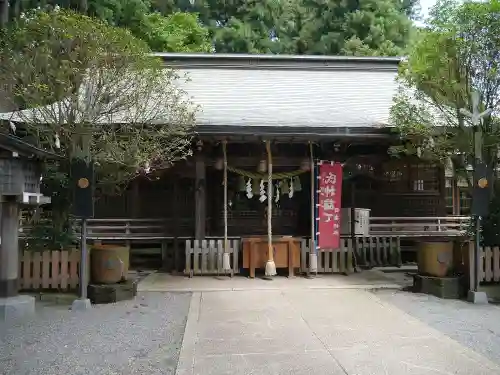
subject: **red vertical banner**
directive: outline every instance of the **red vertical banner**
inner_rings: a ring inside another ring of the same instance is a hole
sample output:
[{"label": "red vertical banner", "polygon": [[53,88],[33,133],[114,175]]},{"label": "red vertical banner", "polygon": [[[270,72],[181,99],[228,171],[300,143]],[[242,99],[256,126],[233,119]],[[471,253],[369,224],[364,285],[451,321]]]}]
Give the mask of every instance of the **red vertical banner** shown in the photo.
[{"label": "red vertical banner", "polygon": [[317,203],[317,246],[319,250],[330,249],[335,249],[340,247],[340,223],[341,203],[342,181],[342,166],[340,163],[326,162],[319,162],[318,180]]}]

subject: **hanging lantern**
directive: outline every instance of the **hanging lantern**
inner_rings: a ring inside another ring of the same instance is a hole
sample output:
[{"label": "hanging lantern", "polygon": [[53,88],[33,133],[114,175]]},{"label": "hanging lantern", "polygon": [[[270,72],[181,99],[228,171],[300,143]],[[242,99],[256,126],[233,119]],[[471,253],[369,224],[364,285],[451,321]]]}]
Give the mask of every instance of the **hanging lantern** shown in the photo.
[{"label": "hanging lantern", "polygon": [[265,173],[267,170],[267,164],[266,160],[263,159],[262,161],[261,159],[258,165],[257,171],[261,173]]},{"label": "hanging lantern", "polygon": [[300,169],[303,171],[310,171],[311,164],[310,160],[306,159],[304,159],[301,163]]},{"label": "hanging lantern", "polygon": [[224,167],[224,160],[222,158],[218,158],[215,163],[214,166],[215,169],[218,170],[222,170]]}]

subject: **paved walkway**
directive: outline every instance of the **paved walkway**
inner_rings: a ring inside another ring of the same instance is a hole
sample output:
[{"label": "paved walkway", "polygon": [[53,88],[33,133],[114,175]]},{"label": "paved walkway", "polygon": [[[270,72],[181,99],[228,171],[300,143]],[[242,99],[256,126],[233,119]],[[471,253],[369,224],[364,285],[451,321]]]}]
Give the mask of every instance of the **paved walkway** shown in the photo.
[{"label": "paved walkway", "polygon": [[265,290],[304,289],[344,289],[348,288],[355,289],[400,288],[407,285],[379,271],[370,270],[359,273],[355,273],[348,276],[338,275],[319,275],[312,279],[307,279],[303,277],[296,277],[290,279],[286,277],[276,277],[272,282],[264,280],[260,278],[250,279],[248,277],[238,276],[231,278],[227,276],[216,277],[208,276],[196,276],[192,278],[181,276],[173,276],[169,274],[161,273],[153,273],[142,280],[138,286],[138,290],[142,292],[193,292],[226,291]]},{"label": "paved walkway", "polygon": [[197,292],[193,294],[179,362],[176,375],[223,375],[254,374],[259,375],[302,374],[394,375],[427,375],[431,374],[478,375],[500,374],[500,367],[485,358],[389,304],[383,302],[371,293],[360,289],[324,289],[286,288],[282,290],[256,290]]}]

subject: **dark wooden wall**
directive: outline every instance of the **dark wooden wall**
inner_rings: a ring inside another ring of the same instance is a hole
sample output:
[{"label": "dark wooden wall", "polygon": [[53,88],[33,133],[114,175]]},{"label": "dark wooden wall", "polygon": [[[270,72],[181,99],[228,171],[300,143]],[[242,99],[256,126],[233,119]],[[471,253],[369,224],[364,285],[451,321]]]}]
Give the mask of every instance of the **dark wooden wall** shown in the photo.
[{"label": "dark wooden wall", "polygon": [[[206,219],[199,221],[206,225],[197,231],[206,236],[223,236],[223,172],[215,168],[215,160],[221,155],[216,146],[210,152],[202,153],[166,172],[158,180],[138,179],[121,196],[100,196],[96,203],[96,218],[167,218],[166,232],[178,236],[195,236],[196,209],[195,202],[205,199],[202,215]],[[392,159],[386,154],[380,153],[379,158],[368,156],[354,162],[345,155],[336,155],[335,160],[346,160],[342,203],[343,207],[351,207],[354,189],[355,207],[370,208],[372,216],[446,216],[446,210],[444,197],[445,189],[444,171],[441,167],[413,159]],[[228,210],[228,232],[229,236],[262,235],[267,233],[266,204],[258,201],[258,194],[249,200],[241,189],[240,177],[234,173],[228,172],[228,196],[231,204]],[[292,199],[282,194],[278,205],[274,207],[273,222],[273,232],[278,235],[310,235],[310,172],[300,175],[302,191],[296,191]],[[300,162],[307,159],[307,148],[305,144],[294,148],[284,145],[274,150],[275,159],[274,173],[300,169]],[[255,171],[259,160],[265,155],[258,144],[246,147],[242,144],[230,148],[229,164],[248,171]],[[204,171],[203,179],[196,179],[196,169]],[[203,194],[195,192],[200,188],[205,189]]]}]

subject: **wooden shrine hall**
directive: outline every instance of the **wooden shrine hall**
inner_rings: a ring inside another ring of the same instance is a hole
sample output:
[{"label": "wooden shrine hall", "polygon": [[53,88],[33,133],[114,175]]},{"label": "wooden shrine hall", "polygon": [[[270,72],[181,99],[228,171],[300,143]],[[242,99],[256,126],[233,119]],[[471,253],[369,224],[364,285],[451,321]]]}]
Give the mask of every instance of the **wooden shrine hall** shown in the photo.
[{"label": "wooden shrine hall", "polygon": [[[362,57],[200,54],[157,54],[168,67],[172,67],[189,78],[178,83],[199,108],[192,158],[176,164],[156,178],[136,177],[122,195],[97,194],[94,218],[88,221],[88,238],[93,241],[126,243],[134,254],[161,253],[163,270],[191,275],[248,273],[251,277],[260,269],[289,273],[306,272],[313,268],[320,272],[347,272],[353,269],[353,262],[370,266],[400,264],[401,250],[423,237],[462,236],[465,232],[469,219],[467,210],[469,199],[450,171],[414,158],[394,158],[389,155],[388,148],[402,141],[390,128],[389,114],[395,92],[399,58]],[[321,186],[327,166],[334,168],[336,185]],[[324,190],[335,194],[325,200]]]},{"label": "wooden shrine hall", "polygon": [[[466,206],[453,178],[441,167],[410,158],[397,159],[388,155],[388,147],[401,141],[387,126],[395,88],[399,58],[199,54],[159,54],[164,62],[190,77],[182,86],[202,110],[198,115],[193,157],[165,171],[159,180],[136,179],[122,196],[99,196],[96,205],[96,218],[89,222],[89,238],[101,241],[125,241],[133,248],[161,248],[164,269],[189,274],[226,274],[223,252],[230,252],[231,274],[246,270],[253,275],[251,263],[262,269],[265,255],[249,250],[260,239],[264,243],[271,227],[276,266],[305,272],[309,267],[311,236],[314,232],[314,173],[318,160],[339,163],[343,166],[341,196],[340,247],[318,254],[318,272],[342,272],[352,267],[351,251],[357,252],[357,262],[372,265],[398,264],[402,242],[430,236],[455,236],[463,234],[468,222],[467,212],[456,210],[460,203]],[[272,170],[272,203],[267,199],[270,166]]]}]

